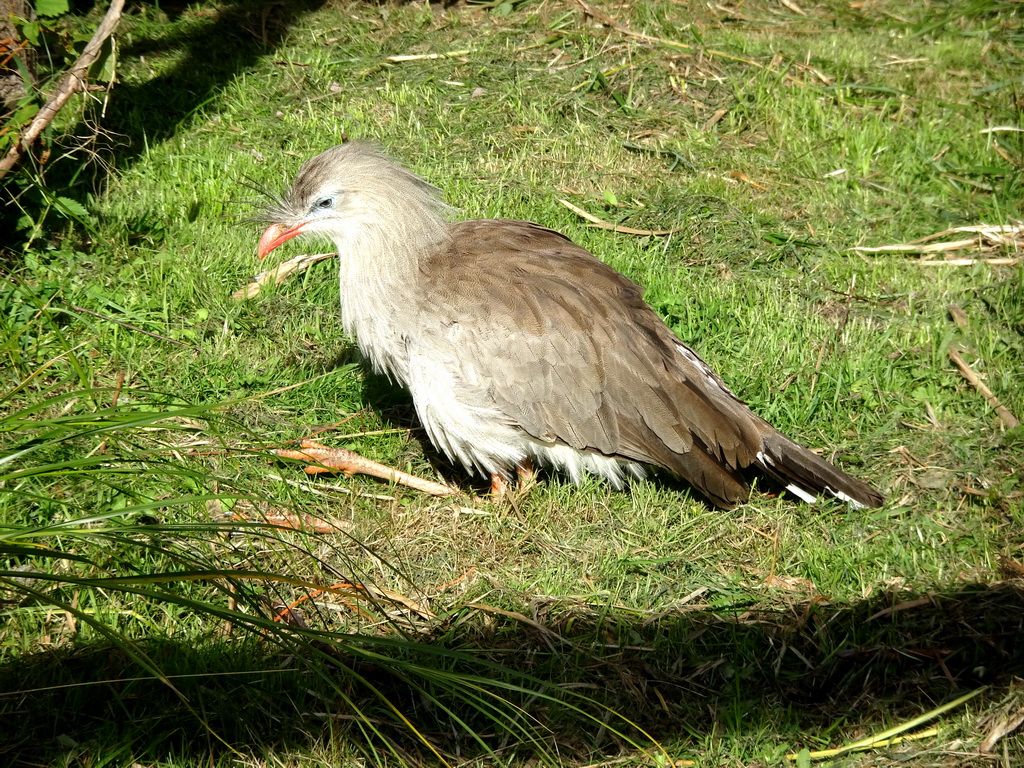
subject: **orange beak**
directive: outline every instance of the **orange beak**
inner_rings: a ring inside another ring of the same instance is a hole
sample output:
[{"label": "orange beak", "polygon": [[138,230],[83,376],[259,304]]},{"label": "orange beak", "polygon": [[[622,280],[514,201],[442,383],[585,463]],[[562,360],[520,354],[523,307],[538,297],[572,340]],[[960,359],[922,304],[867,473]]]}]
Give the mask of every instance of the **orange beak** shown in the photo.
[{"label": "orange beak", "polygon": [[286,228],[279,224],[273,224],[268,227],[263,234],[260,239],[257,253],[260,260],[266,257],[272,251],[285,242],[302,233],[304,227],[307,222],[302,222],[290,228]]}]

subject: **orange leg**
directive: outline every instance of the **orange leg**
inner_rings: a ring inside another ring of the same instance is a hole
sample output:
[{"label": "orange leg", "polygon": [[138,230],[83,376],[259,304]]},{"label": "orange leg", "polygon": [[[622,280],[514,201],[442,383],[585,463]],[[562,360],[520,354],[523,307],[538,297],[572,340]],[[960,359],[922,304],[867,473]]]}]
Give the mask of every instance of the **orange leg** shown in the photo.
[{"label": "orange leg", "polygon": [[[515,491],[515,496],[520,496],[530,488],[535,481],[535,469],[532,461],[528,456],[516,465],[517,485]],[[505,498],[511,491],[510,483],[504,476],[497,474],[492,474],[490,492],[493,499],[499,501]]]}]

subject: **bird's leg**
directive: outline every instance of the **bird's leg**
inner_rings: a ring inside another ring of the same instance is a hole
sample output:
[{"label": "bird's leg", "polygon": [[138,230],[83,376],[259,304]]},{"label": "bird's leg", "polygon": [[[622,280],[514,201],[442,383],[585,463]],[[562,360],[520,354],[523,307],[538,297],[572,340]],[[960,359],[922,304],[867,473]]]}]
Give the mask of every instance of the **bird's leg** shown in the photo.
[{"label": "bird's leg", "polygon": [[536,471],[532,459],[527,457],[517,464],[516,468],[518,483],[518,490],[521,494],[531,489],[536,482]]},{"label": "bird's leg", "polygon": [[501,474],[495,473],[491,475],[490,490],[490,496],[496,500],[500,500],[504,498],[509,488],[509,481]]},{"label": "bird's leg", "polygon": [[409,487],[434,496],[442,496],[460,495],[461,491],[446,485],[412,475],[368,459],[348,450],[331,448],[310,440],[302,440],[301,450],[280,449],[273,451],[276,456],[310,462],[305,471],[309,474],[328,472],[340,472],[347,477],[357,474],[365,474]]},{"label": "bird's leg", "polygon": [[[535,482],[535,470],[531,459],[527,457],[518,462],[516,466],[517,485],[514,494],[517,499],[532,487]],[[510,482],[502,474],[492,474],[490,491],[492,499],[499,502],[512,493]]]}]

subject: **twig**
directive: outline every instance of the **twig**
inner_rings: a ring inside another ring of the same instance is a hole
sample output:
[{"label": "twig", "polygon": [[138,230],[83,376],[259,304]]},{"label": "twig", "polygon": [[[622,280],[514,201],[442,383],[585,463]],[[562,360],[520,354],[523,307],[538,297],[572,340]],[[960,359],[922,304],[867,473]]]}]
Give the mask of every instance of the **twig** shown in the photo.
[{"label": "twig", "polygon": [[127,329],[147,335],[151,337],[172,343],[182,347],[191,348],[191,345],[156,333],[147,331],[127,323],[123,322],[86,308],[76,305],[71,308],[75,311],[92,315],[103,320],[117,324]]},{"label": "twig", "polygon": [[328,472],[340,472],[349,477],[354,474],[364,474],[406,486],[431,495],[442,497],[456,495],[461,495],[461,491],[455,488],[409,474],[368,459],[352,451],[341,449],[333,449],[311,440],[302,440],[301,450],[279,449],[272,452],[279,457],[312,462],[305,470],[308,474]]},{"label": "twig", "polygon": [[105,42],[115,30],[120,20],[125,0],[112,0],[110,7],[80,56],[61,81],[55,93],[0,161],[0,180],[18,162],[60,110],[75,93],[84,89],[86,75],[89,68],[98,57]]},{"label": "twig", "polygon": [[262,287],[268,284],[281,284],[294,272],[304,270],[317,262],[336,257],[336,253],[307,254],[303,254],[292,258],[281,263],[272,269],[262,272],[250,279],[249,284],[231,294],[231,298],[237,300],[249,299],[258,295]]},{"label": "twig", "polygon": [[116,408],[122,389],[123,384],[126,377],[126,375],[123,371],[118,374],[111,403],[111,410]]},{"label": "twig", "polygon": [[25,49],[27,41],[18,41],[11,37],[0,39],[0,46],[4,47],[7,53],[0,62],[0,69],[7,68],[9,63],[13,60],[18,53]]},{"label": "twig", "polygon": [[929,253],[959,250],[979,245],[979,237],[961,240],[925,245],[901,244],[873,247],[856,247],[851,249],[863,253],[907,252],[916,253]]},{"label": "twig", "polygon": [[986,400],[1009,430],[1017,427],[1020,423],[1014,415],[1004,406],[1000,402],[991,390],[983,383],[979,377],[964,360],[959,351],[951,345],[948,352],[950,358],[957,367],[962,375]]}]

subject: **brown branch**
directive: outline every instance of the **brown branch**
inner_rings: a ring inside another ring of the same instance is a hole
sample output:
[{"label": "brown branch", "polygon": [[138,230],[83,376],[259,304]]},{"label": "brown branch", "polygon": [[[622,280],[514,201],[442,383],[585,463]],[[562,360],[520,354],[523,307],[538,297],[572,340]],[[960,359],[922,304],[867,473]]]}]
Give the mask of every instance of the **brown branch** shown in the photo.
[{"label": "brown branch", "polygon": [[951,346],[948,351],[949,356],[962,375],[972,386],[978,392],[983,395],[1007,428],[1012,429],[1020,425],[1016,417],[1004,406],[1000,402],[993,392],[983,383],[977,374],[965,361],[957,349]]},{"label": "brown branch", "polygon": [[120,20],[125,0],[112,0],[110,7],[87,45],[78,59],[65,75],[51,98],[39,112],[28,127],[0,161],[0,180],[15,166],[60,110],[75,93],[84,90],[87,71],[98,57],[106,40],[112,35]]}]

